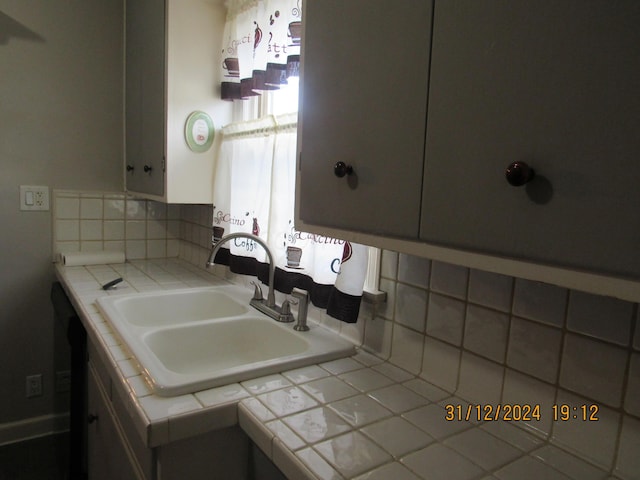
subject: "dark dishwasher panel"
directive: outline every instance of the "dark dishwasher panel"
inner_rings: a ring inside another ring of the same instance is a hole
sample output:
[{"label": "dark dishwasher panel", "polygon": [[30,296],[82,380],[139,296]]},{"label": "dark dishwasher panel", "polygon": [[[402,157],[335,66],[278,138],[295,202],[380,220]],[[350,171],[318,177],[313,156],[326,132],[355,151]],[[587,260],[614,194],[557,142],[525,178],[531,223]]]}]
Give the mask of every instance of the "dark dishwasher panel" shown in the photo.
[{"label": "dark dishwasher panel", "polygon": [[86,332],[73,306],[67,296],[60,282],[53,282],[51,290],[51,301],[53,305],[56,321],[62,322],[67,334],[67,338],[71,348],[71,377],[69,410],[70,414],[70,428],[69,471],[71,480],[83,480],[87,478],[86,470],[87,460],[86,448],[87,430],[87,351]]}]

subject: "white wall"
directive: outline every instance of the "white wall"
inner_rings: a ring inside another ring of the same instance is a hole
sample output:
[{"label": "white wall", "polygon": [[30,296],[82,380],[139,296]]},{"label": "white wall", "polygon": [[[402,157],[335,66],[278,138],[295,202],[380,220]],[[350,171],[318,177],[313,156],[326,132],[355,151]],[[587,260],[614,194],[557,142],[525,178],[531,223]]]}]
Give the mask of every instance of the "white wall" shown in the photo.
[{"label": "white wall", "polygon": [[[20,420],[65,410],[64,396],[53,393],[54,368],[64,368],[64,357],[67,352],[63,336],[55,336],[53,315],[49,300],[49,290],[53,277],[52,263],[51,212],[20,212],[19,207],[19,184],[47,185],[52,188],[94,189],[112,191],[122,191],[122,112],[123,100],[122,77],[122,0],[0,0],[0,192],[0,366],[0,425]],[[25,375],[43,373],[44,393],[42,397],[27,400],[25,396]]]}]

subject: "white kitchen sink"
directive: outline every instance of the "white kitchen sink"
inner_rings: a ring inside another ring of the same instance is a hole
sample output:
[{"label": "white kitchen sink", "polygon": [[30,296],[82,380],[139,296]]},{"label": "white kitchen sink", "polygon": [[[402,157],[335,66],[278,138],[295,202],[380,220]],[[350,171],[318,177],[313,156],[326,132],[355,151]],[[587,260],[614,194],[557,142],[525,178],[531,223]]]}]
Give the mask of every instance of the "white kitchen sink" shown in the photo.
[{"label": "white kitchen sink", "polygon": [[207,288],[175,291],[171,293],[162,292],[146,293],[110,297],[105,300],[108,315],[116,314],[126,322],[138,326],[155,326],[172,325],[216,318],[236,316],[245,313],[249,310],[248,300],[243,303],[218,289]]},{"label": "white kitchen sink", "polygon": [[163,396],[173,396],[197,391],[351,355],[355,352],[353,344],[321,326],[311,324],[308,332],[293,331],[292,324],[279,323],[248,306],[251,291],[236,286],[226,286],[105,297],[98,299],[98,305],[103,315],[131,350],[156,394]]}]

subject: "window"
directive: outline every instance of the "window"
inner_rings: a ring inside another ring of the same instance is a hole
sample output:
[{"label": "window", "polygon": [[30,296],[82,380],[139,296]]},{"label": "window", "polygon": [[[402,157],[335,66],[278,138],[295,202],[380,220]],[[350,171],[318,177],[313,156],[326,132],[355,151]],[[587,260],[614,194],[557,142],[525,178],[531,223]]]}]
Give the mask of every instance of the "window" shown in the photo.
[{"label": "window", "polygon": [[[308,289],[313,304],[326,309],[329,315],[349,323],[357,321],[365,274],[369,265],[370,278],[367,283],[368,290],[377,287],[379,251],[341,240],[297,231],[294,226],[296,161],[296,131],[299,89],[298,77],[301,16],[298,0],[258,0],[254,2],[235,0],[225,30],[225,47],[221,60],[225,70],[221,85],[222,99],[234,101],[232,124],[224,127],[214,189],[214,226],[218,231],[252,233],[267,242],[276,266],[275,289],[287,293],[294,287]],[[264,282],[265,253],[250,238],[229,248],[228,263],[233,272],[256,275]]]},{"label": "window", "polygon": [[257,119],[269,115],[280,115],[290,113],[296,113],[298,109],[299,84],[297,77],[292,77],[288,79],[288,85],[284,86],[277,90],[266,91],[261,94],[239,101],[234,101],[233,120],[235,122],[247,121]]}]

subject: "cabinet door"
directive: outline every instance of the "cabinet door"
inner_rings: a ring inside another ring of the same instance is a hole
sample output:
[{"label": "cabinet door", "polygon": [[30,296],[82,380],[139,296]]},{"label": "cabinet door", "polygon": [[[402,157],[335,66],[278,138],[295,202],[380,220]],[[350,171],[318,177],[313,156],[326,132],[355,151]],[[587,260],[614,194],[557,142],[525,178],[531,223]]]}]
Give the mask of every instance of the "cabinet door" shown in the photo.
[{"label": "cabinet door", "polygon": [[126,11],[126,164],[129,168],[126,175],[128,190],[162,196],[164,192],[165,148],[165,83],[166,79],[165,18],[165,0],[137,0],[127,1]]},{"label": "cabinet door", "polygon": [[[310,0],[304,3],[303,65],[298,148],[300,152],[299,181],[298,186],[299,216],[305,223],[388,235],[417,238],[422,175],[432,2],[423,0],[404,0],[394,3],[378,0]],[[333,166],[340,161],[353,167],[353,174],[337,179]]]},{"label": "cabinet door", "polygon": [[131,454],[125,443],[122,433],[108,405],[108,400],[103,393],[93,368],[88,368],[88,409],[90,421],[88,428],[87,450],[88,454],[88,479],[93,480],[134,479],[145,480],[142,475],[131,460]]},{"label": "cabinet door", "polygon": [[[637,171],[640,133],[640,3],[635,0],[543,0],[514,2],[509,0],[437,0],[435,6],[425,163],[421,238],[433,243],[602,272],[640,278],[640,194]],[[505,180],[505,167],[515,161],[525,161],[537,174],[526,186],[513,187]]]}]

